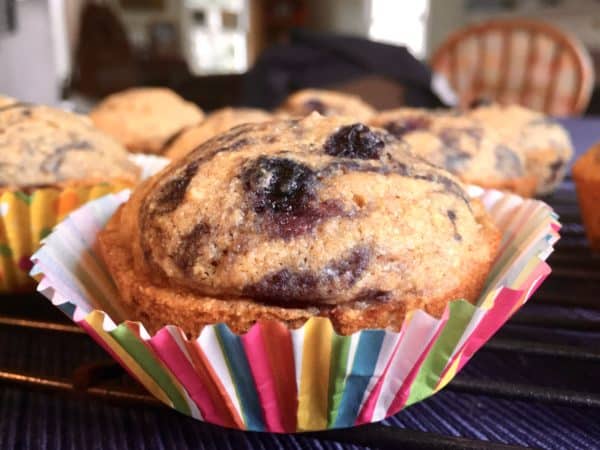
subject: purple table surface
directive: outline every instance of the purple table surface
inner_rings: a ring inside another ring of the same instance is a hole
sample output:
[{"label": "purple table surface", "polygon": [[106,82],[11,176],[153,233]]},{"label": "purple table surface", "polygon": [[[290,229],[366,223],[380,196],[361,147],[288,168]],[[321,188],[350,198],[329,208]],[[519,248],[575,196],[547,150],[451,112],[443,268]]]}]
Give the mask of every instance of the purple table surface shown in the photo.
[{"label": "purple table surface", "polygon": [[[371,448],[341,442],[326,436],[282,435],[235,432],[195,421],[166,408],[116,404],[103,400],[51,392],[34,392],[21,387],[0,385],[0,449],[96,449],[100,450],[137,449],[333,449],[337,450]],[[448,388],[434,396],[405,410],[382,423],[391,430],[399,428],[538,448],[600,448],[600,408],[596,405],[573,405],[480,394],[454,388]],[[600,396],[600,361],[591,367],[556,356],[527,356],[509,351],[486,351],[485,346],[456,378],[484,382],[496,380],[565,389],[583,389]],[[538,305],[533,301],[522,309],[497,335],[502,338],[569,344],[576,347],[600,349],[600,309],[567,308],[563,311],[552,305]],[[0,363],[30,371],[37,365],[58,375],[68,375],[78,363],[104,357],[103,352],[90,340],[82,336],[81,343],[65,349],[63,343],[51,335],[44,337],[44,346],[39,346],[40,334],[16,336],[14,331],[8,332],[0,330]],[[546,313],[556,315],[557,311],[567,322],[570,318],[585,319],[591,328],[585,332],[547,328],[542,332],[520,324],[519,319],[535,313],[539,316]],[[578,156],[600,137],[600,118],[559,120],[570,130]],[[551,280],[542,289],[551,292],[554,288]],[[412,443],[401,448],[426,448]],[[398,448],[392,444],[383,445],[377,448]]]}]

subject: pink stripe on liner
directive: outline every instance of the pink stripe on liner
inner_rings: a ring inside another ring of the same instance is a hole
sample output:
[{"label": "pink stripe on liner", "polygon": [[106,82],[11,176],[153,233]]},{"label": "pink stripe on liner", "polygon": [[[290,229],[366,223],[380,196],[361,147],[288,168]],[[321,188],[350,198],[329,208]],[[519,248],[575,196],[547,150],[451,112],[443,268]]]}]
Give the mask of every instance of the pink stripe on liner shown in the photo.
[{"label": "pink stripe on liner", "polygon": [[171,372],[185,388],[190,396],[201,412],[205,420],[222,426],[238,428],[231,418],[226,416],[214,402],[211,394],[205,385],[207,381],[206,376],[195,369],[180,348],[178,344],[172,336],[167,328],[163,328],[149,340],[152,346],[161,359],[169,368]]},{"label": "pink stripe on liner", "polygon": [[241,341],[246,354],[251,357],[247,358],[258,394],[265,419],[268,431],[280,433],[293,430],[286,430],[281,417],[286,413],[281,411],[278,399],[276,387],[276,380],[269,363],[269,358],[263,343],[262,328],[262,323],[251,328],[245,335],[241,336]]},{"label": "pink stripe on liner", "polygon": [[447,306],[441,319],[438,325],[438,328],[415,364],[404,381],[400,389],[391,403],[386,413],[386,418],[396,413],[402,409],[406,402],[410,394],[410,389],[422,365],[442,331],[446,322],[448,321],[450,307]]},{"label": "pink stripe on liner", "polygon": [[400,335],[388,360],[385,368],[376,384],[372,390],[368,398],[364,403],[362,408],[355,420],[354,425],[358,425],[372,422],[372,418],[381,392],[384,381],[388,375],[390,367],[395,357],[404,336],[404,325],[400,332]]}]

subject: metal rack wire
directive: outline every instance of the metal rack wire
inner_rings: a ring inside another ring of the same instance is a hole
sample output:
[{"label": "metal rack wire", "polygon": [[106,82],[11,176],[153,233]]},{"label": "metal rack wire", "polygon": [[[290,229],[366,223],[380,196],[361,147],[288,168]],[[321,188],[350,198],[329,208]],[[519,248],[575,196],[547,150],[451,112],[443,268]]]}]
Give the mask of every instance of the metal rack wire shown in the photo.
[{"label": "metal rack wire", "polygon": [[[524,308],[515,315],[496,336],[481,349],[474,359],[445,389],[458,395],[471,394],[581,408],[600,408],[600,387],[592,380],[600,378],[600,255],[593,255],[587,247],[571,181],[567,180],[555,194],[547,200],[561,216],[562,238],[550,260],[553,274]],[[0,385],[43,390],[126,404],[140,404],[152,408],[162,406],[127,375],[84,333],[38,295],[24,295],[0,300]],[[521,447],[460,436],[448,436],[437,433],[398,428],[393,418],[381,424],[374,424],[350,430],[335,430],[305,435],[323,440],[381,448],[464,448],[468,449],[489,448],[505,449]],[[38,356],[9,350],[24,345],[38,352]],[[68,358],[60,356],[67,339],[70,349]],[[548,365],[552,365],[552,376],[546,375]]]}]

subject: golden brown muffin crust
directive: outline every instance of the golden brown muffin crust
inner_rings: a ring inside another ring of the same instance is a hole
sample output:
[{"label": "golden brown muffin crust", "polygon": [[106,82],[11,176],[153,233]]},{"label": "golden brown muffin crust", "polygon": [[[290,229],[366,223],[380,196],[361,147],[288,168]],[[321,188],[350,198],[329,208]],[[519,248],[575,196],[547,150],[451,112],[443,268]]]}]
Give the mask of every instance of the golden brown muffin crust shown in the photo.
[{"label": "golden brown muffin crust", "polygon": [[202,110],[192,103],[186,101],[170,89],[162,88],[133,88],[110,95],[91,111],[90,116],[95,125],[100,129],[113,137],[132,152],[151,153],[160,153],[168,139],[186,127],[196,124],[202,120],[203,114]]},{"label": "golden brown muffin crust", "polygon": [[211,113],[201,122],[184,130],[178,135],[166,147],[164,151],[165,156],[172,159],[178,159],[186,155],[198,146],[209,139],[234,127],[246,123],[257,123],[272,120],[272,115],[263,110],[251,108],[228,108],[220,109]]}]

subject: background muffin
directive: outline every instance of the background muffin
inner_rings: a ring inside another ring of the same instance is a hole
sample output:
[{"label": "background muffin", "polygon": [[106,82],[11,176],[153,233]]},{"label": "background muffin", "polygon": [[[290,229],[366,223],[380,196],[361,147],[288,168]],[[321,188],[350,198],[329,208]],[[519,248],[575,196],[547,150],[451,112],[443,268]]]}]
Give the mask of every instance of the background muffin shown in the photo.
[{"label": "background muffin", "polygon": [[103,181],[119,181],[132,184],[137,181],[139,168],[128,159],[128,153],[116,142],[93,127],[90,121],[86,117],[40,105],[33,105],[15,102],[0,109],[0,163],[2,167],[0,174],[0,185],[2,189],[19,189],[40,186],[61,186],[69,184],[91,184]]},{"label": "background muffin", "polygon": [[29,257],[39,246],[41,241],[63,217],[77,207],[89,200],[133,185],[138,180],[139,168],[129,160],[129,154],[115,141],[94,128],[88,118],[48,107],[13,102],[0,108],[0,213],[0,291],[8,292],[33,289],[33,281],[29,276],[30,262]]},{"label": "background muffin", "polygon": [[292,116],[303,117],[313,112],[317,112],[322,115],[327,116],[338,115],[350,117],[360,122],[366,121],[374,115],[377,111],[357,96],[334,91],[314,89],[304,89],[293,94],[288,97],[279,108],[277,112]]},{"label": "background muffin", "polygon": [[385,132],[339,118],[324,118],[315,114],[304,119],[241,125],[206,143],[140,186],[99,235],[100,251],[119,288],[131,318],[142,320],[153,331],[170,322],[195,335],[204,324],[224,322],[239,333],[260,319],[276,319],[294,327],[317,315],[329,317],[338,331],[345,334],[364,328],[400,328],[407,311],[421,308],[440,315],[449,301],[461,298],[476,300],[494,258],[499,234],[478,202],[469,200],[461,184],[452,175],[414,156],[402,142]]},{"label": "background muffin", "polygon": [[482,105],[470,110],[467,114],[494,128],[506,141],[509,145],[523,154],[526,160],[526,171],[537,178],[536,194],[541,195],[550,193],[561,183],[565,176],[568,164],[573,154],[573,147],[568,132],[557,122],[541,113],[516,105],[506,105],[493,104],[489,105]]},{"label": "background muffin", "polygon": [[575,181],[578,199],[587,236],[591,246],[595,251],[600,251],[600,143],[597,143],[576,161],[573,167],[573,177]]},{"label": "background muffin", "polygon": [[391,134],[408,142],[414,152],[428,161],[446,169],[456,175],[465,182],[479,185],[488,188],[507,190],[526,196],[532,196],[535,191],[536,179],[527,173],[525,159],[521,153],[507,145],[506,141],[490,126],[470,117],[451,111],[432,111],[410,108],[402,108],[382,112],[373,118],[369,123],[388,130]]},{"label": "background muffin", "polygon": [[196,124],[202,120],[204,113],[194,104],[186,101],[169,89],[163,88],[133,88],[108,96],[89,114],[95,125],[103,131],[112,136],[130,151],[145,153],[160,153],[167,141],[185,127]]},{"label": "background muffin", "polygon": [[209,114],[203,121],[196,125],[189,127],[174,137],[174,139],[166,145],[164,152],[165,156],[172,159],[177,159],[184,156],[205,141],[228,130],[233,127],[245,123],[255,123],[264,122],[272,119],[272,115],[263,110],[251,108],[227,108],[220,109]]}]

